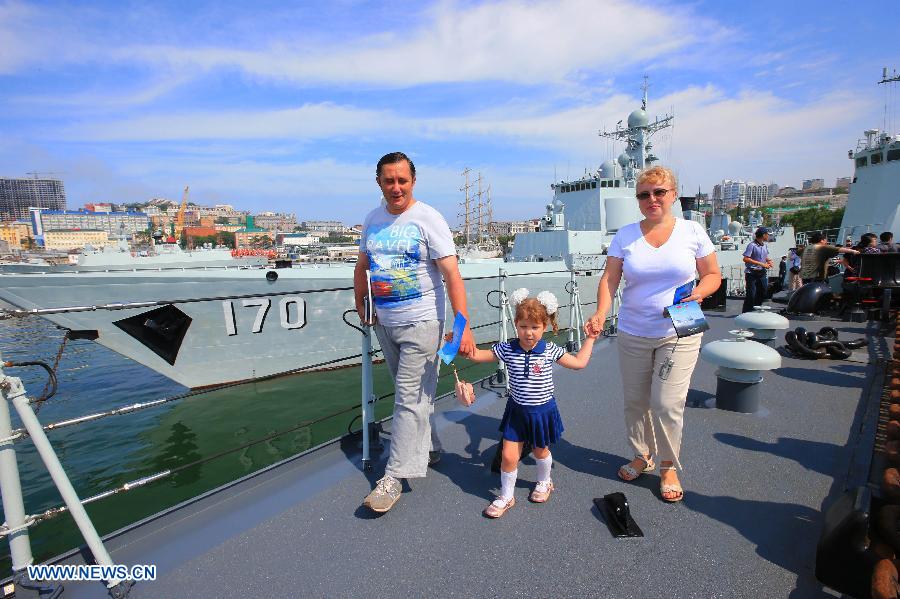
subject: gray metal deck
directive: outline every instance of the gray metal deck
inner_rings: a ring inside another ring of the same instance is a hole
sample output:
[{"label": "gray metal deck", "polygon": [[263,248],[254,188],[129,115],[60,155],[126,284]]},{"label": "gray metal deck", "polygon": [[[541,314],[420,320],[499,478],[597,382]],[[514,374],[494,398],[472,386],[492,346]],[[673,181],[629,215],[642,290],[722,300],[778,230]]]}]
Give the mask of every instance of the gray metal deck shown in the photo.
[{"label": "gray metal deck", "polygon": [[[763,410],[751,416],[710,408],[716,383],[711,364],[699,362],[688,400],[683,450],[685,501],[669,505],[659,499],[657,474],[646,475],[631,485],[616,479],[616,469],[630,456],[625,440],[615,338],[596,345],[590,366],[579,373],[560,368],[556,378],[559,403],[566,429],[563,441],[553,448],[556,491],[547,505],[530,504],[526,499],[535,471],[530,458],[520,467],[516,506],[498,521],[480,516],[500,482],[488,469],[505,400],[483,391],[472,410],[461,410],[451,397],[440,401],[439,428],[446,453],[426,479],[413,480],[393,511],[376,518],[359,505],[375,479],[360,470],[358,455],[336,443],[215,492],[106,540],[115,563],[151,563],[159,566],[159,580],[134,586],[132,597],[387,596],[795,597],[834,596],[818,584],[813,575],[815,547],[822,525],[822,509],[849,483],[865,479],[882,379],[881,365],[847,361],[806,361],[785,357],[782,368],[765,376]],[[591,498],[623,490],[646,538],[612,539]],[[738,304],[734,300],[728,314],[713,313],[705,342],[726,336]],[[830,324],[839,329],[842,339],[865,335],[867,325],[814,321],[801,323],[811,329]],[[104,597],[100,583],[68,583],[64,597]],[[885,356],[888,341],[873,335],[869,356]],[[380,476],[386,453],[374,469]]]}]

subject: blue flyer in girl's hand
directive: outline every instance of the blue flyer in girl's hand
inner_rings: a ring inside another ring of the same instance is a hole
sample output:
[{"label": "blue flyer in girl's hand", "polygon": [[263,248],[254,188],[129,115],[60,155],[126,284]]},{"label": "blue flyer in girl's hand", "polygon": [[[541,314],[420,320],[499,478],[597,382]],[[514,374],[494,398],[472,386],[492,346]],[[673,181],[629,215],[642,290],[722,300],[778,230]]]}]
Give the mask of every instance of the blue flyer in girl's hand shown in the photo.
[{"label": "blue flyer in girl's hand", "polygon": [[452,339],[443,346],[438,352],[438,356],[443,360],[445,364],[450,364],[456,356],[459,350],[460,345],[463,332],[467,323],[467,319],[462,314],[458,312],[455,318],[452,331]]}]

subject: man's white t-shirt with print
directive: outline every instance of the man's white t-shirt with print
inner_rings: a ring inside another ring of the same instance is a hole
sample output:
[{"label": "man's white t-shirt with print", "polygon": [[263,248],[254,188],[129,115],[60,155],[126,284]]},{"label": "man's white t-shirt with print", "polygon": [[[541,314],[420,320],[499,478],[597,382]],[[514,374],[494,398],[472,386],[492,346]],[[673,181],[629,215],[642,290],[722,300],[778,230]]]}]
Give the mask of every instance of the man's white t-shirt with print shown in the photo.
[{"label": "man's white t-shirt with print", "polygon": [[364,220],[360,249],[368,255],[375,309],[379,323],[385,326],[398,326],[431,320],[444,320],[446,312],[444,286],[441,274],[434,260],[457,254],[448,224],[439,212],[418,200],[410,208],[398,215],[390,214],[383,204],[368,214]]},{"label": "man's white t-shirt with print", "polygon": [[708,235],[698,223],[683,219],[676,219],[675,227],[669,239],[660,248],[655,248],[648,243],[642,234],[639,223],[633,223],[619,229],[608,250],[608,256],[622,258],[625,283],[619,315],[618,328],[628,334],[649,338],[662,338],[676,334],[671,320],[663,315],[663,309],[674,304],[675,289],[695,280],[696,260],[714,252],[714,247]]}]

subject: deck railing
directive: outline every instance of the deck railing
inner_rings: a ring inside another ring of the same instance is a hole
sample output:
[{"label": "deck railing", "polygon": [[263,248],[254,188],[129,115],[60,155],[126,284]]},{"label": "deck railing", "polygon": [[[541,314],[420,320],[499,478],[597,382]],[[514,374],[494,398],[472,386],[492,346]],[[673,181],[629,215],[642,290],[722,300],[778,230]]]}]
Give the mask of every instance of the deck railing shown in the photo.
[{"label": "deck railing", "polygon": [[[41,425],[35,412],[55,390],[37,399],[28,398],[21,379],[7,375],[2,368],[40,365],[49,371],[54,382],[57,363],[52,366],[36,362],[0,362],[0,485],[6,521],[0,528],[0,537],[9,536],[14,582],[22,582],[26,566],[33,562],[28,528],[69,512],[99,565],[112,565],[112,561],[83,506],[169,478],[175,474],[334,417],[360,410],[359,414],[350,421],[349,429],[358,418],[362,422],[363,468],[371,464],[371,428],[375,423],[375,405],[377,401],[391,396],[392,392],[375,397],[372,370],[374,359],[380,351],[373,347],[371,326],[354,326],[344,318],[346,322],[361,332],[360,353],[268,376],[263,379],[324,368],[335,363],[361,358],[361,402],[359,408],[350,407],[278,430],[263,437],[172,468],[150,474],[95,494],[82,500],[78,496],[46,435],[50,432],[110,417],[134,413],[189,398],[209,397],[212,392],[245,384],[245,382],[220,385]],[[568,350],[575,351],[581,346],[584,322],[583,308],[597,303],[580,301],[579,273],[566,270],[511,274],[502,269],[496,276],[468,277],[466,281],[497,280],[497,288],[488,294],[497,294],[498,302],[486,301],[498,311],[496,320],[472,324],[472,330],[496,328],[496,340],[508,340],[513,317],[506,290],[509,280],[516,277],[531,277],[545,275],[568,275],[565,291],[568,295],[569,325],[566,329]],[[14,444],[30,436],[43,463],[64,501],[64,505],[48,509],[39,514],[28,515],[25,510]],[[29,310],[7,309],[1,315],[7,318],[40,316],[88,311],[115,311],[164,305],[285,295],[274,293],[189,298],[84,306],[55,307]],[[607,324],[607,334],[615,333],[620,297],[617,293]],[[118,597],[127,591],[127,580],[108,580],[106,585],[112,594]],[[22,428],[13,429],[7,400],[13,405],[23,424]],[[494,383],[505,390],[507,381],[501,362]],[[333,439],[301,453],[313,451],[336,440]],[[328,291],[349,291],[352,287],[328,288]],[[303,290],[307,294],[327,290]]]}]

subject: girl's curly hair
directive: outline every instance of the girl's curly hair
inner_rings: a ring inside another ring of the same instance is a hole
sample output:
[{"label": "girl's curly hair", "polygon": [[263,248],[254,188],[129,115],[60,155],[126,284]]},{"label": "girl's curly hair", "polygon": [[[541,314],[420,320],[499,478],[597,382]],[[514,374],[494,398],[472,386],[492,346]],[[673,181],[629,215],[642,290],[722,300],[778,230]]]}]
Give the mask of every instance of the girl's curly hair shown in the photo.
[{"label": "girl's curly hair", "polygon": [[552,314],[548,314],[546,307],[534,297],[528,297],[516,306],[514,321],[527,320],[542,323],[546,329],[547,325],[551,326],[554,334],[558,334],[559,330],[557,319],[558,310]]}]

